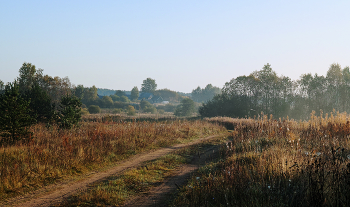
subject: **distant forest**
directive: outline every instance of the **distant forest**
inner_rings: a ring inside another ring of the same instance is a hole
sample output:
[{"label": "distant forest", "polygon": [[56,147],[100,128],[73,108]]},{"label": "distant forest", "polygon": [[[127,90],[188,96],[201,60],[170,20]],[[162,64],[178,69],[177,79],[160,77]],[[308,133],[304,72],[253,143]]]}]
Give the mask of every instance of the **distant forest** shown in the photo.
[{"label": "distant forest", "polygon": [[288,117],[298,119],[308,119],[313,110],[317,114],[321,113],[326,114],[350,111],[350,74],[349,67],[341,68],[340,64],[332,64],[329,69],[326,76],[307,74],[303,74],[299,80],[292,81],[289,77],[283,76],[278,76],[272,69],[270,64],[266,64],[260,71],[256,71],[247,76],[239,76],[226,83],[222,90],[221,94],[217,95],[212,99],[204,104],[199,110],[200,114],[205,117],[221,116],[240,117],[252,117],[261,115],[261,113],[267,114],[271,114],[275,117]]}]

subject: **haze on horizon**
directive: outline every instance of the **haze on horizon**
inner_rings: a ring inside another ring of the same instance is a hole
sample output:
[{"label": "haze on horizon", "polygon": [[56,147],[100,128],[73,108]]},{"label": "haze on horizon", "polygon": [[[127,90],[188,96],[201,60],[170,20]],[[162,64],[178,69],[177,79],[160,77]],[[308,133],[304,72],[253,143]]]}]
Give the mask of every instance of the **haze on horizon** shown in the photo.
[{"label": "haze on horizon", "polygon": [[131,90],[135,85],[140,89],[143,80],[150,77],[156,80],[159,89],[166,88],[176,91],[190,92],[198,86],[203,87],[210,83],[215,86],[221,87],[233,78],[259,70],[268,62],[279,75],[287,76],[294,80],[306,73],[325,75],[331,63],[338,63],[343,67],[350,65],[350,22],[349,1],[294,1],[290,2],[272,1],[180,1],[87,1],[4,1],[0,3],[0,80],[11,83],[18,75],[18,70],[25,61],[44,69],[44,73],[53,76],[68,77],[74,85],[82,84],[87,87],[94,85],[100,88]]}]

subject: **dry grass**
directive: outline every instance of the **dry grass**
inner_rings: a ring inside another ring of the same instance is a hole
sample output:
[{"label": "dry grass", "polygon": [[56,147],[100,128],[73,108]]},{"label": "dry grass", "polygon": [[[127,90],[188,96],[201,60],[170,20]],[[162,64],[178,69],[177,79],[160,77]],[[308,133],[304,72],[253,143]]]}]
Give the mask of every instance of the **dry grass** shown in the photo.
[{"label": "dry grass", "polygon": [[[181,191],[179,196],[174,203],[174,206],[350,206],[350,125],[347,114],[326,115],[317,117],[313,112],[310,121],[298,122],[291,120],[275,120],[264,115],[261,119],[231,120],[231,124],[236,128],[232,132],[232,142],[222,149],[223,161],[202,168]],[[220,122],[220,119],[227,124],[230,120],[226,118],[218,118],[211,121]]]},{"label": "dry grass", "polygon": [[70,176],[79,175],[91,170],[113,164],[115,162],[140,152],[170,145],[190,140],[194,138],[214,134],[221,133],[224,129],[217,125],[202,121],[170,120],[172,121],[154,122],[127,122],[123,121],[117,122],[85,122],[78,128],[70,130],[60,130],[55,127],[47,128],[43,125],[37,125],[32,128],[35,136],[30,142],[24,143],[19,143],[15,146],[4,146],[0,148],[0,200],[15,196],[44,186]]},{"label": "dry grass", "polygon": [[226,139],[225,135],[215,139],[206,141],[202,143],[186,147],[175,152],[164,156],[156,160],[146,162],[136,169],[132,169],[125,172],[122,175],[118,176],[109,177],[106,181],[96,184],[88,190],[72,196],[63,203],[57,206],[116,206],[123,205],[123,203],[131,197],[148,191],[152,187],[163,181],[166,177],[171,176],[174,170],[180,167],[180,165],[191,161],[193,155],[196,155],[209,147],[222,144]]}]

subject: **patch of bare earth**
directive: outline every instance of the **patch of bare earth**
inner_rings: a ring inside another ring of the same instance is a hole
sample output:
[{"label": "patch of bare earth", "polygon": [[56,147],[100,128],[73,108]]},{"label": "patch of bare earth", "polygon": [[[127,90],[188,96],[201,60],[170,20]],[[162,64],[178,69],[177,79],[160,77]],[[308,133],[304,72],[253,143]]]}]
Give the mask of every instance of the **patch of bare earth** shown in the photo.
[{"label": "patch of bare earth", "polygon": [[[34,191],[23,196],[10,199],[8,201],[0,203],[0,205],[9,206],[29,207],[34,206],[46,206],[57,205],[72,195],[89,188],[93,184],[104,180],[108,177],[118,175],[128,169],[139,167],[144,162],[154,160],[174,151],[188,146],[195,145],[218,136],[216,135],[203,138],[201,138],[189,143],[175,145],[171,147],[163,148],[155,151],[136,155],[131,158],[121,162],[117,166],[102,172],[96,171],[82,177],[78,180],[71,180],[48,186],[36,191]],[[160,203],[164,202],[161,200],[156,200],[165,196],[167,194],[157,194],[157,191],[161,192],[173,192],[174,184],[166,182],[151,191],[149,195],[152,196],[154,193],[155,197],[150,198],[152,202]],[[190,176],[190,172],[198,168],[197,163],[193,164],[187,165],[180,170],[178,175],[176,176],[179,180],[174,181],[177,185],[181,185]]]}]

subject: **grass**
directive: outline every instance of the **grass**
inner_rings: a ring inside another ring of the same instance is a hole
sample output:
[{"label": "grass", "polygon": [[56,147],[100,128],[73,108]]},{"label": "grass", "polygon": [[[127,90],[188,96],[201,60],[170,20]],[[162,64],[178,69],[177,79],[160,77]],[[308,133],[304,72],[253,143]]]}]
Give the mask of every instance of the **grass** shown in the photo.
[{"label": "grass", "polygon": [[31,191],[56,182],[60,180],[80,175],[96,169],[114,165],[118,161],[126,158],[138,153],[183,142],[195,138],[222,133],[225,129],[215,124],[198,120],[194,121],[178,120],[151,122],[126,122],[121,120],[116,122],[106,120],[103,122],[84,122],[80,127],[70,130],[60,130],[54,126],[48,128],[43,125],[36,125],[31,129],[34,133],[35,137],[29,142],[19,142],[13,146],[4,146],[0,147],[0,201]]},{"label": "grass", "polygon": [[106,181],[96,184],[88,190],[82,193],[72,196],[65,202],[58,206],[107,206],[105,205],[117,206],[121,205],[133,196],[146,192],[151,188],[161,182],[167,177],[173,174],[173,171],[181,165],[190,161],[192,156],[202,151],[206,148],[213,145],[222,144],[225,138],[223,135],[222,137],[205,142],[200,144],[194,145],[178,150],[175,152],[162,157],[154,161],[150,161],[145,163],[140,167],[126,171],[121,175],[108,178]]},{"label": "grass", "polygon": [[235,128],[232,132],[232,142],[222,149],[223,158],[219,162],[202,167],[180,191],[178,197],[173,201],[173,206],[350,206],[350,123],[347,114],[338,114],[323,117],[321,113],[318,117],[313,113],[309,121],[275,120],[271,117],[264,116],[258,119],[248,119],[242,120],[223,118],[212,119],[211,121],[229,123]]}]

